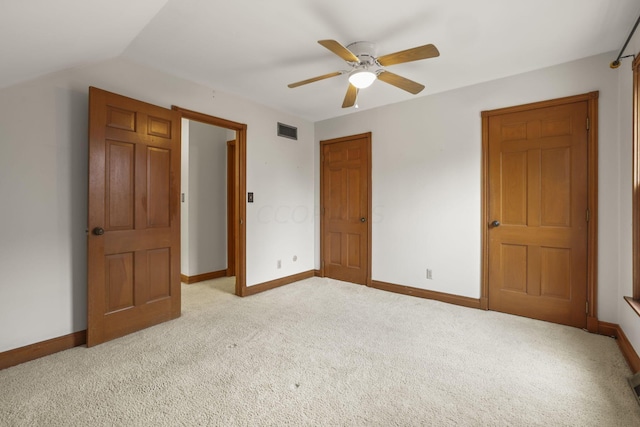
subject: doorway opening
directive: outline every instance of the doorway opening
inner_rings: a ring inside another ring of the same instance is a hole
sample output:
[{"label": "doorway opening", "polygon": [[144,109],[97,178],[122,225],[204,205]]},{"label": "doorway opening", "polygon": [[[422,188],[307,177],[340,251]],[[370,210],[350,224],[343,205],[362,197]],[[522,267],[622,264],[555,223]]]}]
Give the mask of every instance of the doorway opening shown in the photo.
[{"label": "doorway opening", "polygon": [[234,152],[236,131],[184,118],[182,120],[181,153],[181,281],[188,284],[229,276],[235,276],[235,252],[228,247],[235,248],[235,241],[233,215]]},{"label": "doorway opening", "polygon": [[[183,144],[182,153],[188,153],[188,157],[195,160],[188,168],[187,182],[183,182],[181,193],[181,206],[183,210],[183,226],[181,230],[182,253],[186,256],[182,259],[182,281],[188,283],[235,275],[235,295],[246,296],[246,236],[245,219],[246,207],[243,202],[246,185],[246,125],[174,106],[171,108],[180,113],[183,120],[183,128],[187,128],[190,138],[188,147]],[[183,159],[183,165],[189,159]]]}]

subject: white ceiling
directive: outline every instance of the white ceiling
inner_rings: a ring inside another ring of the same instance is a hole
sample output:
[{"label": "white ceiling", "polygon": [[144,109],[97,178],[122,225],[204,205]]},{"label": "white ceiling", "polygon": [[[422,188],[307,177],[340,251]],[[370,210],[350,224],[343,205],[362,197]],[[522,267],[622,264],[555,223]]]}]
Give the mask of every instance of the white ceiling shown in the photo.
[{"label": "white ceiling", "polygon": [[340,108],[347,86],[347,75],[340,76],[292,89],[286,84],[347,68],[344,61],[317,43],[319,39],[335,39],[344,45],[363,40],[376,43],[380,55],[431,43],[437,45],[441,57],[393,66],[388,70],[426,85],[426,89],[418,95],[412,95],[380,81],[359,93],[358,104],[362,110],[520,73],[601,53],[620,50],[640,12],[640,2],[633,0],[395,0],[389,2],[356,0],[230,0],[226,1],[200,0],[0,0],[0,88],[65,68],[121,56],[157,69],[315,121],[350,113],[358,110]]}]

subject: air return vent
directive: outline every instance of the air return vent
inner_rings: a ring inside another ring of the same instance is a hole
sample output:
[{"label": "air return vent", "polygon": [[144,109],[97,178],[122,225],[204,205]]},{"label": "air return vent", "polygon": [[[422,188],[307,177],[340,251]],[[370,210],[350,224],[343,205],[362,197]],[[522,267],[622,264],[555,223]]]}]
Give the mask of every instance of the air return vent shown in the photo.
[{"label": "air return vent", "polygon": [[292,126],[277,122],[277,132],[278,136],[289,138],[295,140],[297,140],[297,128]]}]

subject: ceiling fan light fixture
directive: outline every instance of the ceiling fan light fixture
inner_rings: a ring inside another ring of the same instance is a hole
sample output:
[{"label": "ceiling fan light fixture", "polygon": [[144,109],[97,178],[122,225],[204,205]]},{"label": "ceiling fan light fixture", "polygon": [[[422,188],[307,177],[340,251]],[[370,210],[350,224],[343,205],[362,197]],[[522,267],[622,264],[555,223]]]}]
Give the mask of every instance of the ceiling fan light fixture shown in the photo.
[{"label": "ceiling fan light fixture", "polygon": [[376,80],[377,76],[376,74],[370,71],[366,70],[357,70],[352,72],[349,78],[349,82],[354,86],[359,89],[363,89],[368,87]]}]

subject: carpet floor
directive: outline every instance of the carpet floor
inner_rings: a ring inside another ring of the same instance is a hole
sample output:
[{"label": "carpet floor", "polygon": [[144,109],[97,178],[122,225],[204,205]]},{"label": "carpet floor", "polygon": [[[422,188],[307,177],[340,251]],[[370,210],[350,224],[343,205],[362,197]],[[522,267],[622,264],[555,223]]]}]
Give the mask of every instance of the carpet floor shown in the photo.
[{"label": "carpet floor", "polygon": [[182,286],[183,317],[92,348],[79,347],[0,371],[0,426],[460,426],[640,426],[640,409],[626,380],[631,374],[614,340],[573,328],[499,313],[470,309],[322,278],[312,278],[246,298],[233,296],[233,284],[228,278]]}]

